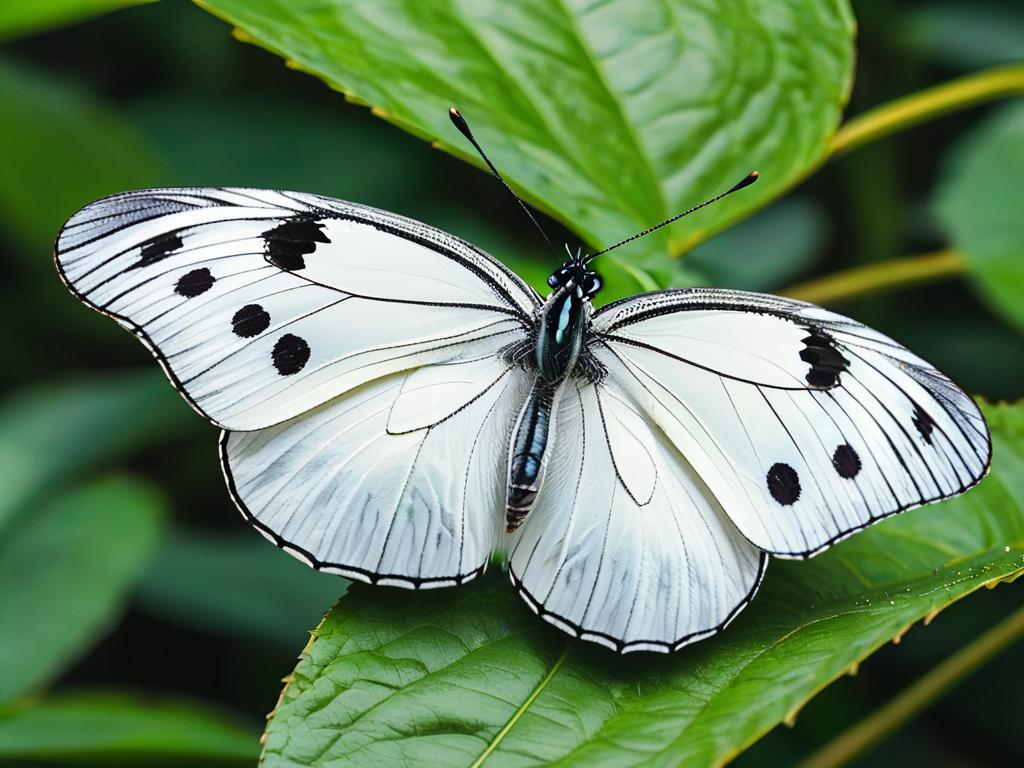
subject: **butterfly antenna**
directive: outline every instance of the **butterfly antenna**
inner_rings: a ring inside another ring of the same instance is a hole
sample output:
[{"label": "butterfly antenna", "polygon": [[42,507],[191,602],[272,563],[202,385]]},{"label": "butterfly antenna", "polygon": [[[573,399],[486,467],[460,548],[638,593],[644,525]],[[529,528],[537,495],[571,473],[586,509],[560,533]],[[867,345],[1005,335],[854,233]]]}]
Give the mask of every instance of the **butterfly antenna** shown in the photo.
[{"label": "butterfly antenna", "polygon": [[463,115],[453,106],[449,111],[450,118],[455,126],[470,142],[482,158],[493,175],[517,202],[539,232],[551,250],[557,255],[557,251],[548,236],[527,206],[516,194],[506,182],[486,154],[476,139]]},{"label": "butterfly antenna", "polygon": [[712,198],[690,208],[676,215],[602,250],[588,256],[584,259],[584,263],[588,263],[597,257],[621,246],[643,237],[672,223],[731,194],[752,184],[758,179],[759,175],[757,171],[753,171],[730,189]]}]

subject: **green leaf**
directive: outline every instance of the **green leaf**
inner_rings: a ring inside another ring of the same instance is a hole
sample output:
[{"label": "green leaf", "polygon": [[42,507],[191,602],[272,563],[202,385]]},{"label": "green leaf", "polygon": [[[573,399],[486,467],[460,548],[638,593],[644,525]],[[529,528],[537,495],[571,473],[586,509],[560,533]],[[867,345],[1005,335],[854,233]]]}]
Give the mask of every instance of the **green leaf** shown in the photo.
[{"label": "green leaf", "polygon": [[644,241],[647,251],[680,253],[779,194],[822,161],[851,84],[854,22],[846,0],[758,0],[742,3],[693,3],[682,0],[591,3],[583,0],[455,3],[441,0],[364,3],[353,0],[204,0],[202,5],[241,29],[246,36],[317,76],[386,119],[479,165],[472,149],[448,121],[448,106],[458,104],[498,167],[527,199],[574,229],[592,245],[607,245],[731,186],[754,168],[761,170],[762,182]]},{"label": "green leaf", "polygon": [[529,613],[500,574],[461,589],[413,593],[354,585],[326,618],[303,655],[268,726],[265,766],[376,764],[475,766],[483,756],[485,766],[721,765],[797,710],[820,689],[916,623],[979,588],[1024,573],[1024,405],[985,407],[996,445],[993,471],[979,488],[956,500],[906,513],[863,532],[809,562],[772,561],[763,590],[741,617],[722,634],[670,656],[636,654],[621,658],[597,646],[568,639]]},{"label": "green leaf", "polygon": [[201,424],[183,411],[179,399],[159,371],[131,372],[112,371],[92,378],[80,377],[58,384],[43,384],[11,396],[0,404],[0,463],[5,469],[0,489],[0,533],[18,511],[88,470],[145,446],[164,444]]},{"label": "green leaf", "polygon": [[121,693],[78,692],[53,696],[26,706],[0,712],[0,760],[60,762],[75,761],[94,761],[104,764],[150,765],[154,761],[172,761],[201,760],[203,765],[234,763],[251,765],[258,752],[258,740],[255,734],[216,711],[191,702]]},{"label": "green leaf", "polygon": [[6,41],[17,37],[45,31],[50,29],[114,11],[122,8],[154,1],[152,0],[32,0],[28,2],[6,2],[0,6],[0,41]]},{"label": "green leaf", "polygon": [[230,635],[243,635],[292,649],[304,642],[325,611],[347,589],[348,581],[333,575],[316,572],[251,532],[243,534],[217,534],[177,531],[167,537],[152,560],[139,586],[137,597],[142,607],[150,612],[185,626]]},{"label": "green leaf", "polygon": [[994,309],[1019,329],[1024,329],[1024,219],[1021,215],[1019,202],[1024,192],[1024,101],[1019,100],[993,113],[978,129],[960,141],[943,167],[936,198],[936,214],[949,230],[955,248],[963,254],[982,295]]},{"label": "green leaf", "polygon": [[61,496],[11,525],[0,539],[0,702],[8,701],[46,685],[102,634],[115,618],[155,546],[165,511],[163,499],[146,484],[123,478],[109,478]]}]

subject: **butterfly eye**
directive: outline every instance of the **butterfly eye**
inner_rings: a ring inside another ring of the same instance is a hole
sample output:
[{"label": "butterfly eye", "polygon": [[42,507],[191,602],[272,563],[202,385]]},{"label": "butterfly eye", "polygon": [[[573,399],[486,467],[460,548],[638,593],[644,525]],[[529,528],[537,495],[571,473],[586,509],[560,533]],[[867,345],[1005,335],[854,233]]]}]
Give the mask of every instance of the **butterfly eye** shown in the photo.
[{"label": "butterfly eye", "polygon": [[565,286],[574,276],[574,271],[571,267],[561,266],[547,278],[547,282],[550,287],[554,289]]},{"label": "butterfly eye", "polygon": [[600,276],[595,273],[589,273],[585,276],[582,287],[583,294],[589,298],[597,294],[603,286],[603,282]]}]

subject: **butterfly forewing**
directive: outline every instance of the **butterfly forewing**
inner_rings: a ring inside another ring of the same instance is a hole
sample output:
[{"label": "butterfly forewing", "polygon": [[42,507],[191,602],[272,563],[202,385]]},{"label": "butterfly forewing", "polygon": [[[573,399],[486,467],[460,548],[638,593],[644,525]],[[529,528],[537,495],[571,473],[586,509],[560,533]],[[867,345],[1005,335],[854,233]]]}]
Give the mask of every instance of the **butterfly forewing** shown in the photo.
[{"label": "butterfly forewing", "polygon": [[[988,433],[977,405],[937,370],[892,340],[845,317],[800,302],[732,291],[667,291],[619,302],[597,313],[592,349],[608,373],[670,438],[698,472],[744,536],[761,549],[781,556],[806,557],[880,518],[931,501],[956,495],[977,482],[987,470],[990,453]],[[736,334],[738,321],[747,332]],[[715,315],[723,321],[716,331]]]},{"label": "butterfly forewing", "polygon": [[134,331],[152,348],[179,389],[200,412],[227,429],[252,430],[283,422],[377,377],[421,365],[492,354],[522,338],[537,294],[497,262],[452,236],[392,214],[314,196],[254,190],[190,189],[127,193],[92,203],[69,220],[57,240],[56,261],[66,282],[81,299]]}]

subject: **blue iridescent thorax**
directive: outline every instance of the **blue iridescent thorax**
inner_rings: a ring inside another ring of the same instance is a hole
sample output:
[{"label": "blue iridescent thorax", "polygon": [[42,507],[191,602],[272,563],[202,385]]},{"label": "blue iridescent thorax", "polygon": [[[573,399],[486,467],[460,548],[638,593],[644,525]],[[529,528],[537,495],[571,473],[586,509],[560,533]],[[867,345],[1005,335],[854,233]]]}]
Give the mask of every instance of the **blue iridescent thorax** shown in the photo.
[{"label": "blue iridescent thorax", "polygon": [[600,290],[602,283],[598,274],[590,270],[578,259],[572,259],[564,264],[548,278],[548,285],[554,289],[541,310],[535,344],[535,360],[541,381],[554,385],[571,372],[583,347],[590,316],[590,300]]}]

